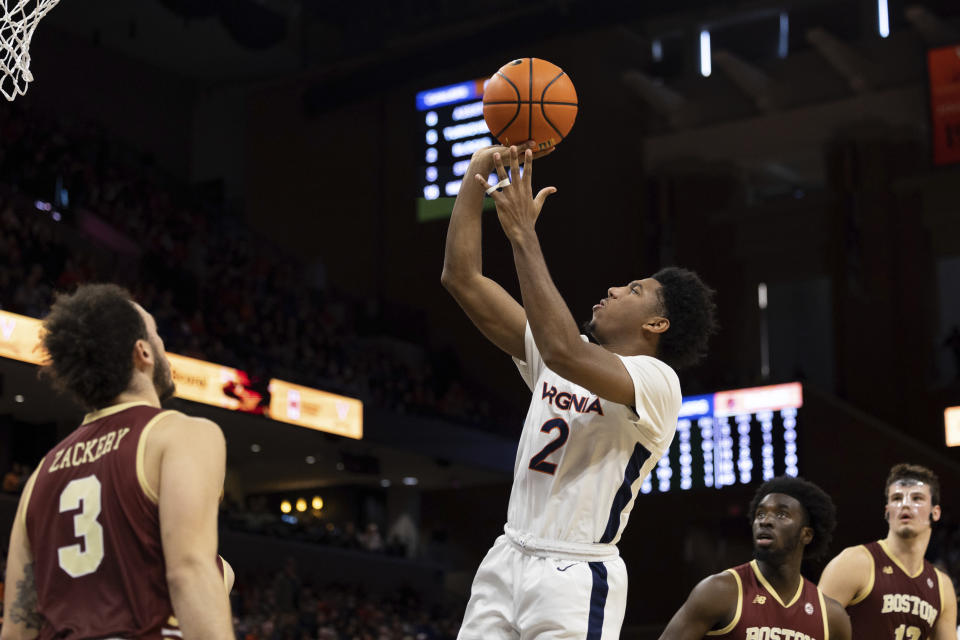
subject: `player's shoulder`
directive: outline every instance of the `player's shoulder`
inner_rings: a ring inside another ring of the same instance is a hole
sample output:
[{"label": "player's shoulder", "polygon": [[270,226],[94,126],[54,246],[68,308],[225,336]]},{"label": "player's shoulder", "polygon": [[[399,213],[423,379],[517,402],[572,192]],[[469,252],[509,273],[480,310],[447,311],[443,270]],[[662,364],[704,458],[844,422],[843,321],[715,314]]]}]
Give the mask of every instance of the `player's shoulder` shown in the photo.
[{"label": "player's shoulder", "polygon": [[699,596],[713,598],[720,602],[729,602],[739,598],[742,592],[742,583],[739,575],[735,568],[731,568],[715,574],[710,575],[704,578],[693,588],[692,595],[696,594]]},{"label": "player's shoulder", "polygon": [[656,385],[668,390],[673,394],[680,396],[680,383],[678,374],[670,365],[656,357],[647,355],[632,355],[626,356],[618,354],[618,356],[627,370],[636,381],[639,376],[645,384]]},{"label": "player's shoulder", "polygon": [[841,566],[846,569],[869,568],[873,566],[873,557],[869,550],[865,544],[847,546],[843,549],[830,561],[829,565]]},{"label": "player's shoulder", "polygon": [[153,430],[153,434],[162,439],[183,437],[202,441],[209,440],[220,441],[224,440],[223,432],[217,423],[204,417],[191,416],[178,411],[170,410],[158,415],[156,424]]},{"label": "player's shoulder", "polygon": [[956,601],[956,594],[952,580],[949,575],[938,567],[934,566],[935,573],[938,579],[942,600],[947,601]]}]

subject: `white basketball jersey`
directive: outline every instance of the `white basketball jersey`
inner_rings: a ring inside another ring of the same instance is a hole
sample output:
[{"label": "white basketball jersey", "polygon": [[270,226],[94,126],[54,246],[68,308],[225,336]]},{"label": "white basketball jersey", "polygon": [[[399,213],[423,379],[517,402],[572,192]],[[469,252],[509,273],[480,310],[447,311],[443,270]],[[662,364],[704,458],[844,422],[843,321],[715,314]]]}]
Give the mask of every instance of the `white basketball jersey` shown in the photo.
[{"label": "white basketball jersey", "polygon": [[604,399],[554,373],[544,364],[528,324],[525,333],[525,362],[514,358],[520,372],[533,394],[520,439],[508,512],[508,526],[521,533],[543,539],[574,543],[618,543],[641,483],[667,450],[674,436],[682,400],[678,377],[671,367],[656,358],[645,356],[619,356],[634,382],[636,403],[631,407]]}]

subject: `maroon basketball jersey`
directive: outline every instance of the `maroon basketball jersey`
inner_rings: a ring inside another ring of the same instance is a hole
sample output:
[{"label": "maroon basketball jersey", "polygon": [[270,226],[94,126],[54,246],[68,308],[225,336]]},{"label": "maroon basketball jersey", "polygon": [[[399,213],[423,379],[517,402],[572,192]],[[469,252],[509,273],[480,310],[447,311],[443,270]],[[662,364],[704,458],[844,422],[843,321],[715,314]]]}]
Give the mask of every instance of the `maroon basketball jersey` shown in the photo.
[{"label": "maroon basketball jersey", "polygon": [[737,579],[739,597],[735,617],[725,628],[708,632],[706,638],[728,638],[732,640],[829,640],[826,606],[822,592],[811,582],[803,577],[797,593],[785,604],[761,573],[756,560],[727,570]]},{"label": "maroon basketball jersey", "polygon": [[26,508],[25,519],[29,542],[34,556],[39,611],[45,620],[39,639],[76,640],[104,637],[151,640],[179,636],[167,588],[160,534],[157,496],[147,484],[143,472],[144,447],[150,428],[170,413],[138,402],[113,406],[87,415],[81,425],[42,459]]},{"label": "maroon basketball jersey", "polygon": [[869,638],[879,640],[922,640],[930,637],[941,608],[941,580],[944,579],[931,563],[925,561],[919,573],[910,575],[900,561],[891,554],[882,540],[863,545],[872,558],[872,573],[867,588],[846,608],[851,620],[854,638]]}]

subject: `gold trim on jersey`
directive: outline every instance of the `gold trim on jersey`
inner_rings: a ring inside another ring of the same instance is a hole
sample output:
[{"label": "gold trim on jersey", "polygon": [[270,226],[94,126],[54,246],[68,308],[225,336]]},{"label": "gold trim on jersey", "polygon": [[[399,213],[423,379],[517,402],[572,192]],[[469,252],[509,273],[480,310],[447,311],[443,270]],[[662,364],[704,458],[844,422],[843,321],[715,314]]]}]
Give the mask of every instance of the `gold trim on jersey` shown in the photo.
[{"label": "gold trim on jersey", "polygon": [[943,572],[935,567],[934,569],[937,576],[938,584],[938,589],[940,597],[940,604],[935,621],[939,619],[940,613],[943,611],[945,599],[944,588],[945,580],[950,580],[950,578]]},{"label": "gold trim on jersey", "polygon": [[756,560],[751,560],[750,565],[761,584],[782,607],[788,608],[797,602],[802,592],[804,584],[803,576],[801,576],[797,591],[790,601],[785,605],[777,592],[763,575],[759,568],[758,564]]},{"label": "gold trim on jersey", "polygon": [[854,597],[847,606],[851,606],[859,603],[866,599],[872,592],[875,582],[876,565],[873,554],[867,549],[865,545],[858,545],[866,554],[870,560],[870,573],[868,582],[863,592]]},{"label": "gold trim on jersey", "polygon": [[824,627],[824,640],[829,640],[829,625],[828,620],[827,609],[823,593],[818,587],[816,588],[820,604],[822,615]]},{"label": "gold trim on jersey", "polygon": [[99,410],[86,414],[81,425],[82,426],[99,419],[106,417],[135,406],[153,406],[144,401],[133,401],[135,402],[130,402],[109,406]]},{"label": "gold trim on jersey", "polygon": [[924,564],[922,560],[919,570],[915,574],[911,575],[902,562],[888,549],[884,540],[878,540],[879,545],[884,552],[903,572],[905,574],[912,579],[919,577],[923,572],[924,568]]},{"label": "gold trim on jersey", "polygon": [[159,502],[159,495],[149,484],[146,477],[144,468],[145,448],[148,435],[150,431],[159,421],[168,416],[178,412],[171,410],[167,410],[157,414],[145,425],[140,435],[137,447],[136,456],[136,473],[139,484],[143,492],[149,500],[156,504]]},{"label": "gold trim on jersey", "polygon": [[735,615],[729,624],[723,628],[718,630],[714,630],[706,632],[706,636],[716,636],[730,633],[736,626],[739,622],[742,613],[743,595],[743,589],[741,580],[739,574],[733,569],[726,570],[733,575],[736,581],[738,590],[738,597]]}]

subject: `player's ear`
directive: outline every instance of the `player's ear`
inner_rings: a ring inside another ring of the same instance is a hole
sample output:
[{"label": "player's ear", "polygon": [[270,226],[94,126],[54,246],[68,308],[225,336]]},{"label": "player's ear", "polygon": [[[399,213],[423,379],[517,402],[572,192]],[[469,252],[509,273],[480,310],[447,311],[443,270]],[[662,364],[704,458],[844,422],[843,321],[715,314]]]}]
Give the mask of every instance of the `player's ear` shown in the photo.
[{"label": "player's ear", "polygon": [[930,516],[931,520],[931,523],[939,521],[942,515],[941,508],[938,504],[932,507]]},{"label": "player's ear", "polygon": [[814,538],[814,531],[812,527],[808,526],[803,526],[801,534],[801,540],[802,544],[806,546],[812,542]]},{"label": "player's ear", "polygon": [[660,316],[655,316],[644,323],[643,329],[652,333],[661,334],[667,331],[670,326],[670,321],[666,317]]},{"label": "player's ear", "polygon": [[143,369],[150,368],[154,362],[153,350],[147,340],[143,339],[139,339],[135,342],[132,355],[134,367],[138,369]]}]

